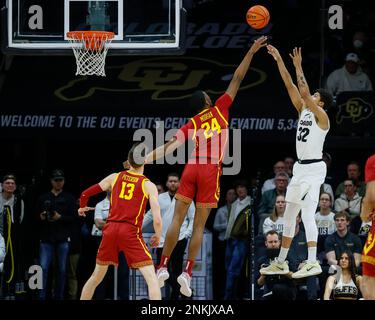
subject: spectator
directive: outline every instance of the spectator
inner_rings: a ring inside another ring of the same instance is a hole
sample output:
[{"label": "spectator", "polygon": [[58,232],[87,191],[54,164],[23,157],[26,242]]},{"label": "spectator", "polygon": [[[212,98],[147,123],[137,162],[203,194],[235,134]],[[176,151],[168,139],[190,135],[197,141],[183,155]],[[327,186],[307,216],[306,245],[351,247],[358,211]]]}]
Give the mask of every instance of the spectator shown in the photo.
[{"label": "spectator", "polygon": [[265,192],[276,188],[275,180],[276,176],[279,172],[284,172],[286,171],[286,167],[284,161],[279,161],[275,163],[273,168],[274,174],[275,176],[272,178],[266,180],[263,184],[261,191],[262,195]]},{"label": "spectator", "polygon": [[255,268],[256,272],[255,277],[258,287],[261,288],[262,299],[271,300],[296,300],[297,290],[293,280],[291,278],[291,272],[287,275],[262,275],[259,273],[259,269],[270,263],[270,260],[275,259],[278,255],[280,248],[280,241],[278,233],[274,230],[269,230],[265,235],[265,239],[266,253],[258,259],[256,263],[257,267]]},{"label": "spectator", "polygon": [[[168,263],[169,278],[167,281],[172,288],[170,296],[168,299],[177,300],[180,296],[180,286],[177,281],[178,276],[182,273],[183,265],[183,259],[185,251],[189,238],[191,238],[194,221],[195,211],[195,207],[194,202],[191,202],[184,220],[181,226],[177,243],[173,250]],[[179,187],[180,183],[179,175],[175,173],[168,174],[166,185],[168,191],[160,194],[159,195],[158,200],[160,207],[162,222],[162,232],[159,244],[157,248],[157,265],[160,264],[161,257],[167,231],[172,221],[176,203],[175,195]],[[145,215],[143,221],[142,229],[146,227],[153,221],[151,210],[149,210]]]},{"label": "spectator", "polygon": [[362,277],[357,274],[357,270],[353,254],[349,251],[343,251],[339,258],[339,268],[337,273],[328,277],[325,288],[324,300],[330,300],[331,298],[335,300],[357,300],[359,295],[359,289],[362,281]]},{"label": "spectator", "polygon": [[232,204],[236,199],[236,193],[234,189],[229,189],[226,194],[226,204],[218,209],[216,213],[214,221],[213,228],[218,234],[217,239],[214,243],[213,250],[213,292],[219,296],[215,297],[214,295],[214,299],[218,298],[221,299],[224,297],[225,279],[222,274],[225,274],[225,251],[226,247],[225,234],[227,228],[228,222],[228,217]]},{"label": "spectator", "polygon": [[327,261],[330,266],[337,266],[339,258],[344,251],[350,250],[353,254],[355,259],[355,264],[357,268],[360,264],[361,260],[362,246],[361,241],[358,236],[349,231],[348,227],[350,219],[349,215],[346,211],[342,211],[335,214],[336,232],[328,236],[325,242],[325,248]]},{"label": "spectator", "polygon": [[349,91],[371,91],[373,90],[371,82],[368,76],[362,70],[359,64],[359,58],[357,54],[353,53],[348,53],[345,59],[345,65],[341,68],[334,71],[328,76],[326,85],[328,90],[333,96],[337,96],[340,92]]},{"label": "spectator", "polygon": [[157,188],[158,194],[164,193],[165,191],[164,185],[162,183],[158,182],[155,183],[155,184]]},{"label": "spectator", "polygon": [[238,282],[248,249],[248,236],[249,226],[246,222],[250,209],[251,198],[248,194],[247,183],[243,180],[236,182],[235,187],[237,198],[233,203],[229,215],[228,224],[225,235],[227,242],[225,261],[226,271],[226,286],[224,299],[229,300],[235,299],[237,295]]},{"label": "spectator", "polygon": [[21,297],[21,294],[25,294],[25,273],[26,267],[24,261],[24,249],[25,245],[23,220],[24,216],[24,203],[20,195],[16,193],[17,188],[16,177],[10,173],[4,176],[2,183],[2,187],[3,189],[0,198],[0,233],[6,242],[5,246],[7,248],[4,260],[4,266],[3,296],[7,299],[13,299]]},{"label": "spectator", "polygon": [[282,235],[283,231],[283,226],[284,220],[283,218],[286,206],[285,197],[281,195],[280,195],[276,197],[276,200],[274,208],[274,209],[271,214],[271,216],[265,219],[263,225],[263,234],[267,234],[267,232],[271,230],[275,230],[279,235]]},{"label": "spectator", "polygon": [[76,203],[73,196],[63,190],[65,180],[63,170],[53,170],[50,180],[52,187],[51,191],[40,196],[37,202],[37,210],[39,217],[41,226],[40,235],[40,262],[43,272],[43,289],[41,289],[39,296],[40,300],[46,300],[46,295],[47,281],[49,272],[49,268],[54,257],[58,257],[56,263],[52,265],[57,269],[52,273],[56,276],[55,287],[53,291],[54,295],[53,299],[62,300],[64,297],[64,292],[66,276],[66,269],[69,250],[69,245],[72,228],[72,224],[76,217]]},{"label": "spectator", "polygon": [[[356,189],[359,195],[359,196],[363,197],[365,193],[366,188],[366,184],[360,179],[361,175],[361,172],[359,164],[355,161],[352,161],[348,164],[347,169],[347,179],[352,179],[356,185]],[[335,195],[338,197],[344,192],[344,182],[343,182],[339,184],[339,185],[336,189]]]},{"label": "spectator", "polygon": [[259,205],[257,213],[258,213],[260,226],[262,226],[265,219],[270,216],[270,214],[273,210],[276,200],[277,195],[282,195],[285,197],[287,185],[288,185],[289,177],[286,172],[279,172],[275,178],[275,182],[276,188],[269,190],[262,194],[261,201]]},{"label": "spectator", "polygon": [[352,218],[356,216],[359,216],[361,208],[362,197],[360,197],[356,191],[356,186],[354,180],[350,179],[348,179],[344,181],[344,193],[341,194],[339,198],[335,200],[334,207],[335,211],[337,212],[345,210],[348,211],[351,217]]},{"label": "spectator", "polygon": [[328,193],[330,195],[331,199],[334,199],[334,195],[333,190],[330,184],[326,183],[323,183],[321,186],[320,192],[320,196],[322,193]]},{"label": "spectator", "polygon": [[316,213],[315,218],[319,236],[326,236],[331,234],[335,232],[336,230],[335,222],[334,218],[335,214],[332,211],[332,198],[330,194],[328,193],[323,193],[320,195],[319,206],[319,211]]}]

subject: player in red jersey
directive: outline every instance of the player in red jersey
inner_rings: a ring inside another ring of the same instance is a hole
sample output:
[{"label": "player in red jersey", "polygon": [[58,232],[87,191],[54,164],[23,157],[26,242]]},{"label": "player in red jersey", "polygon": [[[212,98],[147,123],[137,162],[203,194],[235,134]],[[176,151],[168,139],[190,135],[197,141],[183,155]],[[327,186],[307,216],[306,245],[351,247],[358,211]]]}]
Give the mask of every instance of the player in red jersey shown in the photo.
[{"label": "player in red jersey", "polygon": [[368,158],[365,168],[366,192],[362,202],[361,218],[365,222],[372,220],[372,225],[362,253],[362,272],[363,276],[361,290],[363,297],[367,300],[375,300],[375,154]]},{"label": "player in red jersey", "polygon": [[254,42],[237,68],[225,93],[213,105],[209,96],[204,91],[199,91],[193,94],[191,102],[195,108],[201,110],[187,124],[180,128],[176,135],[168,142],[147,155],[145,163],[150,163],[172,152],[188,139],[195,140],[195,149],[184,169],[178,191],[176,195],[176,205],[173,220],[168,229],[162,255],[161,262],[157,270],[157,274],[161,288],[169,275],[167,269],[169,258],[177,242],[180,228],[183,222],[190,204],[195,197],[196,204],[196,212],[194,220],[192,237],[189,244],[188,259],[185,269],[177,280],[181,286],[180,290],[183,295],[190,296],[192,292],[190,286],[194,261],[201,245],[206,221],[212,208],[216,208],[220,193],[219,181],[221,174],[221,164],[227,141],[229,109],[248,70],[254,54],[262,47],[266,45],[267,37],[263,36]]},{"label": "player in red jersey", "polygon": [[144,168],[143,161],[136,161],[136,152],[143,148],[142,145],[135,144],[129,152],[128,157],[128,162],[131,166],[129,170],[111,174],[95,185],[82,192],[80,199],[80,207],[78,211],[79,215],[85,216],[87,211],[94,209],[87,206],[89,197],[98,193],[105,191],[111,191],[111,205],[107,221],[103,228],[103,237],[97,254],[95,270],[82,289],[81,300],[87,300],[91,299],[96,288],[103,279],[110,264],[118,266],[118,255],[120,251],[124,252],[129,268],[138,268],[147,283],[150,300],[161,300],[161,294],[151,255],[142,237],[142,224],[146,206],[149,199],[153,218],[153,222],[155,233],[151,239],[151,247],[157,247],[159,243],[162,229],[162,223],[157,189],[155,185],[143,175]]}]

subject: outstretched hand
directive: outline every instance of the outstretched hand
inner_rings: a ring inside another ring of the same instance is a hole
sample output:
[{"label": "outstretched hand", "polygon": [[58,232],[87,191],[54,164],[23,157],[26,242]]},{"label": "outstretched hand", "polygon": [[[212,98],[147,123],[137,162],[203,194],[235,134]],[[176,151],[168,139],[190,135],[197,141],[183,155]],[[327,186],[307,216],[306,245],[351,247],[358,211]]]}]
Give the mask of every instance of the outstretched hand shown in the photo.
[{"label": "outstretched hand", "polygon": [[86,213],[89,211],[94,210],[96,209],[92,207],[82,207],[84,208],[79,208],[78,211],[78,215],[81,216],[86,217]]},{"label": "outstretched hand", "polygon": [[295,68],[301,67],[302,62],[302,58],[301,47],[297,48],[296,46],[293,50],[293,54],[290,54],[288,55],[292,58]]},{"label": "outstretched hand", "polygon": [[277,61],[281,58],[279,51],[275,47],[271,45],[267,45],[267,49],[269,54]]},{"label": "outstretched hand", "polygon": [[267,36],[261,36],[261,37],[255,40],[250,49],[251,53],[254,54],[261,48],[267,45],[266,41],[268,40]]}]

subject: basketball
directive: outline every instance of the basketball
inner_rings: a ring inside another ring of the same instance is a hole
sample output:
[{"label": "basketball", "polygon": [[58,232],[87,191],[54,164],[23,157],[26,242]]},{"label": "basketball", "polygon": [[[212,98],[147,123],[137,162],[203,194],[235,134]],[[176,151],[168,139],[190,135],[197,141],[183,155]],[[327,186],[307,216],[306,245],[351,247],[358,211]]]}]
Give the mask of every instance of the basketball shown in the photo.
[{"label": "basketball", "polygon": [[253,28],[256,29],[261,29],[267,26],[270,20],[270,15],[266,7],[259,5],[255,5],[248,10],[246,16],[247,23]]}]

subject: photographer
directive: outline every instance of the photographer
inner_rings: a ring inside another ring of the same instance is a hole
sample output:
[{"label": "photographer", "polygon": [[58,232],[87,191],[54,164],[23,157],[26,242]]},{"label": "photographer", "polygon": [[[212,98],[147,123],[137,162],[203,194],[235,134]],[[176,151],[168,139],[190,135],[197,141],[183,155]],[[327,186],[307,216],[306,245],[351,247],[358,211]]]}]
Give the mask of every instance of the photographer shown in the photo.
[{"label": "photographer", "polygon": [[72,229],[76,216],[76,206],[74,196],[62,190],[65,182],[64,173],[60,170],[54,170],[51,176],[51,180],[52,187],[51,191],[46,193],[39,197],[37,204],[37,208],[40,224],[40,264],[43,270],[43,288],[40,292],[39,296],[40,300],[46,300],[46,290],[48,275],[48,270],[54,257],[57,257],[57,261],[53,265],[55,269],[53,273],[55,277],[54,299],[60,300],[64,298],[64,291],[66,275],[66,268],[69,251],[69,246]]}]

